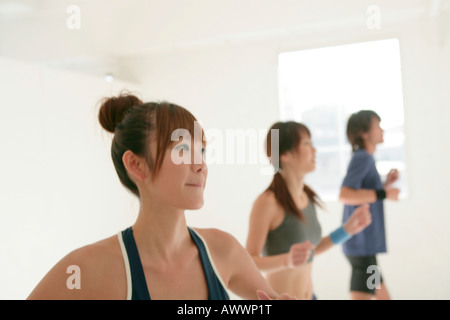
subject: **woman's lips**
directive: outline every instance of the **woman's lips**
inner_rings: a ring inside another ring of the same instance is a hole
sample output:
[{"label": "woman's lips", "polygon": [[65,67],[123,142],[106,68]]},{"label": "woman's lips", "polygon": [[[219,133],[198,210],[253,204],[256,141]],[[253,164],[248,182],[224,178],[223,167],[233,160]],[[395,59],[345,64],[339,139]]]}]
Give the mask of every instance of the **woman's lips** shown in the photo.
[{"label": "woman's lips", "polygon": [[204,185],[202,184],[192,184],[188,183],[190,184],[186,184],[187,186],[200,188]]}]

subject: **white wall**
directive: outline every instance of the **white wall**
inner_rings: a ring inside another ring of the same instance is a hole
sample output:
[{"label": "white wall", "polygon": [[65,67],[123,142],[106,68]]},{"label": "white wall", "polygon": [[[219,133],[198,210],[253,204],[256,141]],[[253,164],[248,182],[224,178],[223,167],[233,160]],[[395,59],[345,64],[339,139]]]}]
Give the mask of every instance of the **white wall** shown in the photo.
[{"label": "white wall", "polygon": [[[450,222],[446,191],[450,189],[448,164],[450,159],[448,122],[450,97],[446,86],[450,81],[450,38],[447,32],[444,45],[434,42],[426,19],[419,18],[383,25],[382,30],[372,31],[362,27],[334,28],[283,38],[270,38],[232,44],[219,44],[176,52],[172,51],[130,61],[130,73],[141,81],[146,96],[171,100],[188,108],[201,120],[206,130],[214,128],[225,132],[226,128],[266,129],[278,119],[277,57],[280,52],[396,37],[400,39],[404,96],[408,186],[410,196],[397,203],[386,202],[388,254],[380,255],[379,260],[386,283],[394,299],[450,299],[450,278],[448,266],[450,262],[449,235],[447,228]],[[192,225],[217,227],[231,232],[245,245],[249,213],[255,197],[266,188],[271,178],[259,174],[259,165],[210,165],[205,207],[188,215],[188,220]],[[317,257],[314,278],[316,292],[320,299],[348,299],[350,268],[339,247]],[[325,235],[341,223],[342,205],[336,202],[327,203],[328,213],[321,212],[319,216]]]},{"label": "white wall", "polygon": [[140,88],[132,84],[118,82],[111,85],[100,78],[48,69],[7,59],[0,59],[0,88],[2,100],[0,107],[0,143],[1,147],[0,168],[0,227],[0,299],[24,299],[50,268],[71,250],[114,234],[134,221],[137,206],[137,202],[120,184],[110,158],[110,136],[101,130],[97,117],[99,99],[125,87],[131,90]]},{"label": "white wall", "polygon": [[[120,67],[125,79],[137,79],[141,85],[119,82],[112,87],[101,78],[54,70],[0,58],[1,125],[0,190],[0,299],[23,299],[51,267],[64,255],[75,248],[111,235],[133,222],[137,208],[137,201],[120,185],[109,156],[109,136],[102,134],[96,119],[95,105],[99,98],[127,87],[141,92],[145,101],[167,99],[190,109],[207,129],[220,129],[224,134],[227,129],[266,129],[278,119],[277,57],[280,52],[395,37],[400,39],[404,93],[407,164],[408,198],[396,203],[386,203],[388,254],[379,256],[386,283],[395,299],[450,299],[449,209],[445,200],[449,189],[450,137],[447,122],[450,117],[448,84],[450,80],[450,36],[448,20],[440,36],[444,41],[439,45],[426,14],[412,11],[399,18],[387,14],[383,17],[381,30],[368,30],[365,26],[365,9],[372,1],[353,7],[352,11],[363,12],[362,16],[342,22],[331,1],[305,12],[302,20],[297,15],[302,13],[300,4],[288,12],[276,3],[264,1],[268,11],[259,10],[254,24],[250,19],[253,6],[244,7],[242,13],[230,6],[218,24],[213,16],[207,21],[220,36],[214,35],[207,27],[178,30],[183,25],[174,18],[172,28],[163,30],[155,49],[147,49],[150,55],[120,60],[128,63]],[[231,232],[245,246],[250,208],[256,196],[267,187],[272,177],[260,174],[260,166],[247,164],[210,165],[205,206],[197,212],[188,212],[188,222],[194,226],[216,227]],[[315,259],[314,280],[316,293],[320,299],[347,299],[350,269],[340,249],[336,247]],[[319,215],[325,235],[341,223],[341,203],[329,202],[327,213],[320,211]],[[127,38],[127,46],[112,46],[124,54],[133,43],[141,44],[143,37],[132,37],[129,28],[122,35],[118,24],[114,30],[84,28],[82,32],[103,31],[113,40]],[[46,47],[78,49],[85,55],[92,51],[88,41],[76,47],[72,38],[56,37]],[[176,39],[177,33],[186,39],[180,47],[172,46],[171,39]],[[177,17],[188,23],[195,22],[181,10]],[[296,21],[305,21],[306,28],[294,28]],[[17,39],[11,38],[2,49],[10,48]],[[4,36],[21,28],[2,29]],[[316,16],[331,18],[316,24]],[[236,12],[238,24],[227,16]],[[212,4],[201,12],[208,17]],[[102,20],[114,23],[105,12]],[[18,52],[24,56],[28,53],[22,46]],[[201,41],[202,36],[213,39]],[[18,38],[25,39],[25,31]]]}]

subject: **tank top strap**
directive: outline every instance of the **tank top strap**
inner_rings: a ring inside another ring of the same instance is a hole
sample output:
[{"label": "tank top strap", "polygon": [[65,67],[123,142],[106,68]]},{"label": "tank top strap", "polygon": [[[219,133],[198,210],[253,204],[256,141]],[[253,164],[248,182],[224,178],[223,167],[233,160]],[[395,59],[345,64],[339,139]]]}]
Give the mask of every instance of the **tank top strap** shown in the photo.
[{"label": "tank top strap", "polygon": [[203,239],[192,229],[188,227],[191,237],[197,246],[203,268],[207,284],[209,294],[208,295],[208,300],[229,300],[229,296],[225,289],[225,287],[219,274],[215,267],[214,263],[207,247]]},{"label": "tank top strap", "polygon": [[[123,244],[128,261],[125,261],[125,265],[128,263],[128,268],[130,275],[127,275],[127,284],[128,291],[131,289],[131,297],[130,297],[129,293],[126,295],[133,300],[150,300],[150,297],[145,276],[134,237],[133,232],[131,226],[123,231],[121,233]],[[130,287],[130,279],[131,281],[131,288]],[[124,254],[123,250],[122,248],[122,253]],[[125,260],[125,254],[123,259]]]}]

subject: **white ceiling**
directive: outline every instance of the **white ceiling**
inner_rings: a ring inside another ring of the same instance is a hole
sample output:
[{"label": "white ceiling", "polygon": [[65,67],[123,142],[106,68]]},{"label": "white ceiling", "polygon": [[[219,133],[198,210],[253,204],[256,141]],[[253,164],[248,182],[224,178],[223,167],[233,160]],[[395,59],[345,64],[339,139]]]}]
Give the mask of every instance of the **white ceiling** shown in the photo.
[{"label": "white ceiling", "polygon": [[[144,55],[166,53],[185,49],[237,43],[254,40],[279,37],[285,37],[303,33],[364,23],[367,18],[367,7],[374,4],[379,6],[383,15],[383,23],[420,15],[429,17],[438,16],[450,6],[450,0],[232,0],[34,0],[0,0],[0,56],[54,66],[90,72],[102,72],[113,69],[123,59]],[[80,29],[69,29],[66,24],[72,15],[65,10],[71,5],[77,5],[80,9]]]}]

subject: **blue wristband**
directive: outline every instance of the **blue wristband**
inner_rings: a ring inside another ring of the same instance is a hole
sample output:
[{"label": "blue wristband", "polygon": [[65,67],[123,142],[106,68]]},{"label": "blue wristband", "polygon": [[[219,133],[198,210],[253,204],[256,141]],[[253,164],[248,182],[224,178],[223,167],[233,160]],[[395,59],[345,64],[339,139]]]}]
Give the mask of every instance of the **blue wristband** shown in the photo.
[{"label": "blue wristband", "polygon": [[330,232],[330,237],[331,241],[335,244],[339,244],[346,241],[351,238],[351,235],[346,232],[343,226],[340,227],[331,233]]}]

